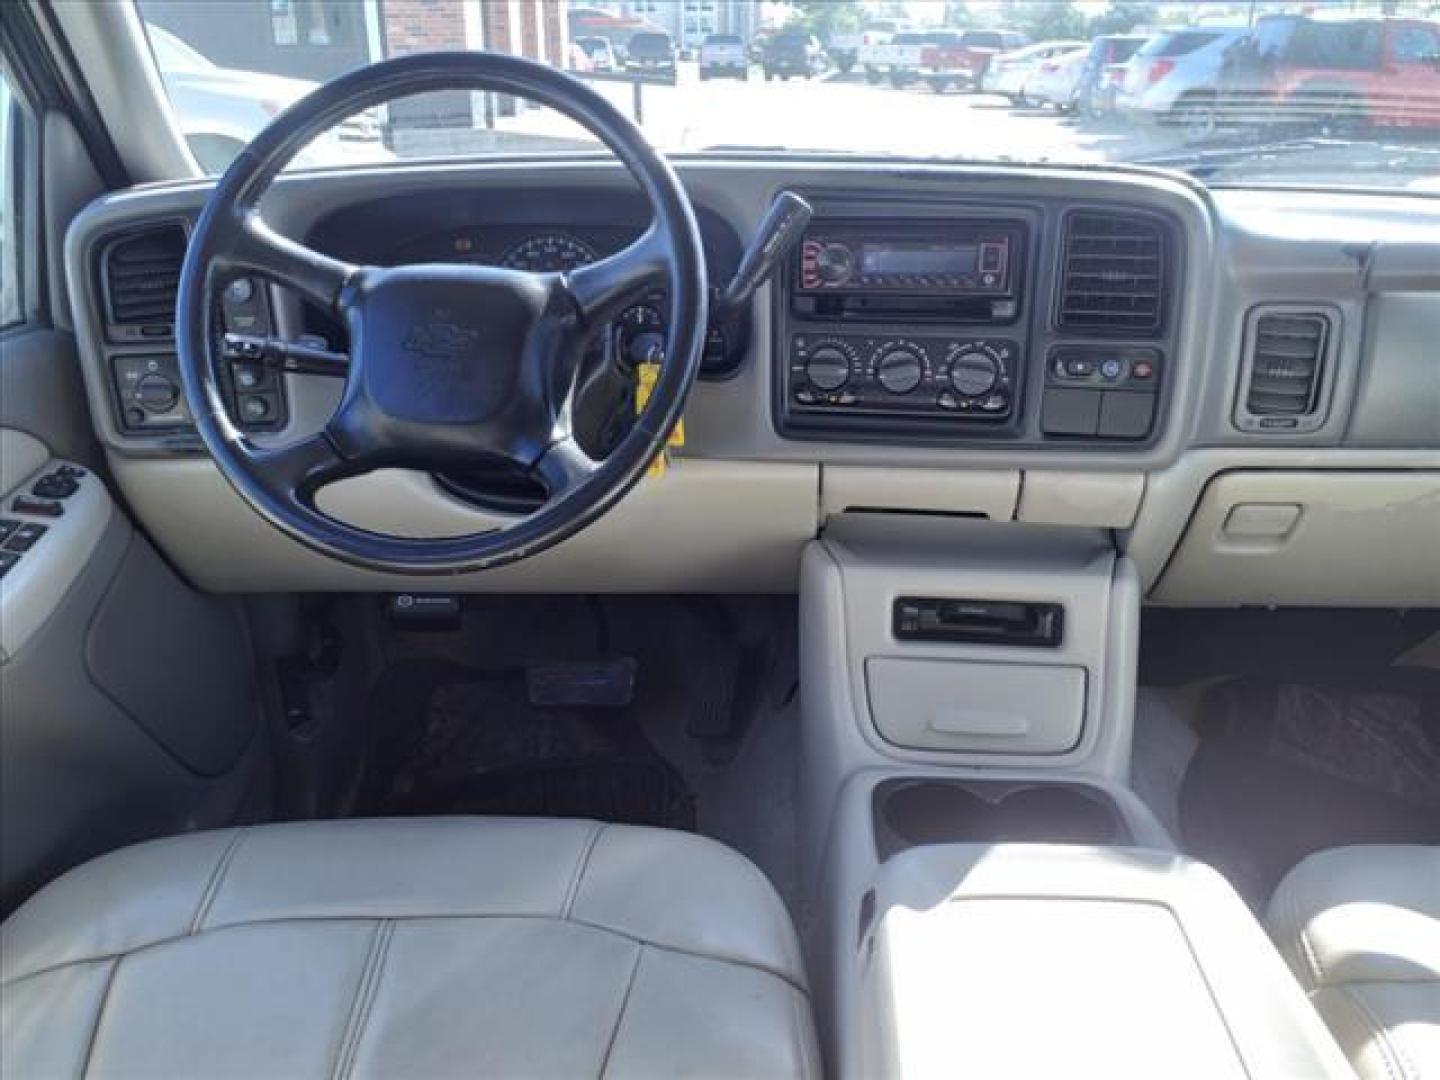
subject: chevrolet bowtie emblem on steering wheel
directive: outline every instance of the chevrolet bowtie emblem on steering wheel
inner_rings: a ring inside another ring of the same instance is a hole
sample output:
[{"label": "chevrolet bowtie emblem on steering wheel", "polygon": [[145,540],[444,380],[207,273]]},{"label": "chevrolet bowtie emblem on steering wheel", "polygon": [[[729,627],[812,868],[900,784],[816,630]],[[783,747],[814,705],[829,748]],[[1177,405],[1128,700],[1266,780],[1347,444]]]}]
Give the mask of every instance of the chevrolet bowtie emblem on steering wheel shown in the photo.
[{"label": "chevrolet bowtie emblem on steering wheel", "polygon": [[446,362],[457,361],[472,351],[479,339],[479,332],[450,322],[432,322],[413,326],[402,345],[406,355],[415,361]]}]

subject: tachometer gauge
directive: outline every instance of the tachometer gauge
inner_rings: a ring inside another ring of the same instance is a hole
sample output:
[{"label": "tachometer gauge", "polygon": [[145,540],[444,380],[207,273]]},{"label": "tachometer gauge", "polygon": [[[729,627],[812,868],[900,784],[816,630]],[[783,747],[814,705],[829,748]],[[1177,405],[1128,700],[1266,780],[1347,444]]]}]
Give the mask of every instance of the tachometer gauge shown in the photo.
[{"label": "tachometer gauge", "polygon": [[545,233],[528,237],[507,251],[501,261],[501,265],[507,268],[539,273],[556,272],[567,272],[577,267],[593,262],[597,256],[593,248],[571,235],[562,233]]}]

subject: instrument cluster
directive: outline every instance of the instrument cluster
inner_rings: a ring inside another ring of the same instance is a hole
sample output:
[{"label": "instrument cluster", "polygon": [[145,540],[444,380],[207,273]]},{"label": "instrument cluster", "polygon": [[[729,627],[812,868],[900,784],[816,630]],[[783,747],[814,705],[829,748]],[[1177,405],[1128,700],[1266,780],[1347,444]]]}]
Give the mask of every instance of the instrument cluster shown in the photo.
[{"label": "instrument cluster", "polygon": [[[512,226],[482,226],[445,231],[405,242],[388,254],[386,262],[393,265],[421,262],[463,262],[497,266],[535,273],[567,273],[622,249],[639,236],[639,230],[589,228],[584,235],[557,229],[526,231]],[[631,365],[662,356],[665,339],[664,292],[657,289],[621,313],[610,329],[607,339],[623,363]],[[730,354],[724,334],[713,330],[707,349],[707,372],[725,367]]]}]

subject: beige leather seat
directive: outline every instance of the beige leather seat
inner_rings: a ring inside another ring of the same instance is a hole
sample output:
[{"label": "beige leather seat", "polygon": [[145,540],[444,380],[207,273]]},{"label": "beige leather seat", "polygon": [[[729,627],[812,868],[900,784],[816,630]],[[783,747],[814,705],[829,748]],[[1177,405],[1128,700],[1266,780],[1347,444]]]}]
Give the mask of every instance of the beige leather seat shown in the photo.
[{"label": "beige leather seat", "polygon": [[692,835],[579,821],[449,818],[297,823],[190,835],[126,848],[73,870],[32,898],[0,929],[0,1033],[6,1080],[53,1076],[416,1077],[447,1076],[811,1076],[819,1071],[806,986],[792,924],[774,891],[757,868],[726,847]]},{"label": "beige leather seat", "polygon": [[1339,848],[1314,855],[1301,862],[1280,885],[1270,903],[1269,924],[1276,941],[1358,1073],[1366,1080],[1432,1080],[1440,1075],[1440,848],[1398,845]]}]

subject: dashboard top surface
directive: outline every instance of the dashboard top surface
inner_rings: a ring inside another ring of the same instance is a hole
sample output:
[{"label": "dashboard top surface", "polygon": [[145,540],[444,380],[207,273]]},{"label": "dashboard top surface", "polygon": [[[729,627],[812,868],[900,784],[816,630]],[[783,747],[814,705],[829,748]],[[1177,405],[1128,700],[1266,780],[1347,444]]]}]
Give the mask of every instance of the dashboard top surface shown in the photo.
[{"label": "dashboard top surface", "polygon": [[[1164,342],[1170,367],[1159,431],[1141,445],[1078,447],[1047,440],[938,442],[921,437],[843,438],[822,433],[791,439],[778,429],[772,376],[779,363],[786,310],[779,277],[758,294],[743,362],[734,379],[697,385],[687,409],[688,455],[721,458],[947,466],[1152,470],[1168,466],[1190,447],[1237,445],[1320,447],[1342,445],[1356,392],[1364,311],[1377,267],[1391,266],[1400,284],[1423,278],[1424,254],[1440,251],[1440,201],[1417,196],[1206,190],[1183,178],[1138,170],[846,162],[689,159],[676,162],[701,220],[712,284],[722,284],[775,192],[788,187],[828,207],[857,202],[876,216],[961,216],[978,210],[1027,216],[1033,228],[1031,304],[1043,307],[1061,216],[1078,208],[1119,208],[1156,214],[1172,225],[1181,257],[1173,298],[1173,320]],[[618,164],[590,161],[415,165],[285,175],[262,207],[274,227],[340,255],[379,262],[442,256],[531,261],[542,268],[618,247],[643,226],[641,202]],[[1237,432],[1230,421],[1247,312],[1268,303],[1332,306],[1337,314],[1337,362],[1327,421],[1311,433],[1283,436]],[[208,181],[140,188],[101,200],[76,219],[68,239],[70,284],[87,365],[94,376],[102,349],[93,267],[97,246],[120,228],[197,213],[210,187]],[[105,444],[130,455],[157,452],[116,431],[107,408],[94,411]],[[302,390],[294,394],[292,427],[318,421],[325,395]],[[1060,339],[1038,316],[1031,324],[1036,349]],[[301,326],[281,303],[280,328]],[[1033,435],[1035,409],[1023,413]]]}]

